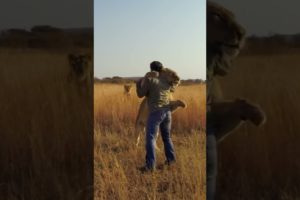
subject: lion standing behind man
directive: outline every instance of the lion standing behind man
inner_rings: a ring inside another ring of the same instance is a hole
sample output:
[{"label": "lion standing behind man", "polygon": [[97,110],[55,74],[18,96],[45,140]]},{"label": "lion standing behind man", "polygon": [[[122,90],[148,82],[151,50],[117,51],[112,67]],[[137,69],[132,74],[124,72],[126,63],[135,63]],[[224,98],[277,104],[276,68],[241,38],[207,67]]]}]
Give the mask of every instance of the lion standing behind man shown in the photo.
[{"label": "lion standing behind man", "polygon": [[233,59],[238,55],[241,48],[242,48],[245,37],[245,31],[243,27],[237,23],[233,14],[228,10],[223,7],[209,1],[207,4],[207,123],[206,127],[207,141],[207,147],[206,151],[207,157],[207,194],[207,200],[214,200],[216,193],[217,161],[217,143],[224,139],[226,137],[243,122],[248,120],[257,126],[262,125],[265,121],[265,115],[258,105],[253,104],[246,100],[238,98],[234,100],[225,101],[222,96],[219,84],[216,79],[217,76],[226,76],[229,72]]},{"label": "lion standing behind man", "polygon": [[[141,132],[143,132],[145,125],[146,127],[149,112],[147,100],[146,96],[141,103],[139,107],[139,108],[135,123],[135,128],[137,136],[137,140],[136,145],[137,147],[139,145],[140,141]],[[143,85],[147,78],[162,76],[163,77],[167,80],[175,87],[177,87],[180,83],[180,79],[176,72],[168,68],[163,68],[160,72],[154,71],[148,72],[143,79],[141,83]],[[184,108],[186,107],[186,103],[180,100],[173,100],[173,96],[170,94],[169,98],[170,100],[170,110],[173,112],[179,108],[180,107]],[[156,138],[158,137],[158,133],[157,132]]]}]

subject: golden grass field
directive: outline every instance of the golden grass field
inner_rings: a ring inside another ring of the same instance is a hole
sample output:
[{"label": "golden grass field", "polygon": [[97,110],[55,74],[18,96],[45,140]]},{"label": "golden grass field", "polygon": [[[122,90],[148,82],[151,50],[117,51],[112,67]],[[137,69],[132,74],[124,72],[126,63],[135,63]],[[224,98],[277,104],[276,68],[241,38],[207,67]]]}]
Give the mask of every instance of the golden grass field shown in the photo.
[{"label": "golden grass field", "polygon": [[259,129],[248,123],[242,125],[240,129],[230,136],[222,143],[219,146],[219,175],[218,189],[219,199],[226,200],[293,200],[300,199],[300,125],[299,121],[300,115],[300,108],[299,104],[300,96],[300,86],[299,82],[300,72],[300,64],[299,53],[293,53],[289,54],[274,54],[241,56],[237,60],[231,72],[228,77],[221,79],[223,86],[225,96],[229,99],[237,97],[245,97],[260,105],[265,110],[268,119],[265,125]]},{"label": "golden grass field", "polygon": [[[136,169],[144,164],[145,151],[142,143],[139,148],[135,148],[134,123],[140,100],[135,95],[135,90],[129,98],[123,94],[123,86],[119,84],[94,84],[94,139],[92,127],[93,118],[92,114],[90,96],[86,96],[85,90],[67,81],[68,67],[67,54],[33,50],[1,50],[0,59],[0,138],[0,199],[10,200],[21,199],[44,200],[61,199],[89,199],[94,184],[94,200],[127,199],[205,199],[205,132],[205,85],[180,86],[176,92],[174,97],[187,101],[188,107],[184,110],[180,109],[174,113],[172,135],[177,156],[177,162],[174,168],[159,170],[152,174],[142,174]],[[300,124],[298,120],[300,109],[298,99],[300,99],[299,68],[300,64],[299,53],[282,54],[248,55],[238,58],[230,74],[221,80],[226,99],[244,97],[258,103],[265,110],[268,119],[265,125],[258,129],[247,122],[218,146],[219,158],[218,189],[219,200],[296,200],[300,198]],[[157,160],[158,166],[164,162],[163,152],[157,152]],[[159,136],[158,145],[162,150],[163,146]],[[93,150],[94,152],[94,173],[92,167]]]},{"label": "golden grass field", "polygon": [[86,93],[86,88],[80,87],[74,82],[68,81],[67,77],[71,69],[68,62],[67,53],[60,53],[35,50],[16,50],[0,49],[0,176],[0,199],[7,200],[27,199],[34,200],[42,200],[91,199],[93,183],[93,134],[92,95]]},{"label": "golden grass field", "polygon": [[[136,138],[134,134],[134,123],[138,108],[141,99],[137,98],[134,87],[130,98],[123,94],[123,84],[95,84],[94,89],[94,200],[119,200],[168,199],[172,200],[183,199],[205,199],[206,162],[205,159],[205,135],[204,131],[205,119],[205,84],[200,85],[180,86],[175,93],[175,97],[186,101],[189,106],[185,109],[180,109],[173,114],[172,129],[172,137],[174,144],[177,157],[177,161],[175,166],[169,169],[159,169],[152,174],[142,174],[137,168],[143,166],[145,161],[144,138],[143,136],[142,143],[137,149],[135,146]],[[163,152],[156,152],[158,165],[163,164],[165,158]],[[158,141],[158,145],[163,151],[163,145],[160,136]]]}]

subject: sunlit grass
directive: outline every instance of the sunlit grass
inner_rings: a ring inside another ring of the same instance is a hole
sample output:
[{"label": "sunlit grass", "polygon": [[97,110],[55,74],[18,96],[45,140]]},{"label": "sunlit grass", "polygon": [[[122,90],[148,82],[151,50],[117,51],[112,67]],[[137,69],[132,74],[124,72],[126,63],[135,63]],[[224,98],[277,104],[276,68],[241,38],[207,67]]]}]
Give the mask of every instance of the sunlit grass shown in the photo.
[{"label": "sunlit grass", "polygon": [[[136,96],[134,88],[130,97],[123,94],[123,86],[120,84],[95,84],[94,104],[95,126],[94,145],[95,163],[95,199],[162,199],[205,199],[205,135],[202,131],[205,123],[205,85],[195,85],[179,87],[175,94],[175,98],[179,98],[187,102],[188,106],[185,110],[181,109],[175,112],[173,116],[172,133],[172,137],[175,147],[177,158],[177,162],[175,167],[171,169],[158,170],[153,174],[149,174],[143,175],[137,168],[142,166],[145,161],[144,138],[141,146],[137,148],[135,146],[134,123],[140,100]],[[157,165],[163,164],[165,158],[163,152],[157,152]],[[160,137],[157,145],[163,149],[163,145]]]},{"label": "sunlit grass", "polygon": [[300,71],[299,66],[300,64],[299,55],[295,54],[287,55],[270,55],[260,56],[248,56],[240,57],[235,64],[231,74],[227,77],[221,80],[226,98],[244,97],[256,103],[260,104],[267,114],[267,122],[262,128],[257,128],[249,124],[245,124],[236,132],[219,145],[219,179],[218,192],[220,199],[241,199],[245,200],[260,199],[298,199],[300,195],[300,161],[299,163],[300,150],[299,146],[300,142],[300,125],[299,121],[300,111],[299,103],[300,95],[300,88],[299,79]]}]

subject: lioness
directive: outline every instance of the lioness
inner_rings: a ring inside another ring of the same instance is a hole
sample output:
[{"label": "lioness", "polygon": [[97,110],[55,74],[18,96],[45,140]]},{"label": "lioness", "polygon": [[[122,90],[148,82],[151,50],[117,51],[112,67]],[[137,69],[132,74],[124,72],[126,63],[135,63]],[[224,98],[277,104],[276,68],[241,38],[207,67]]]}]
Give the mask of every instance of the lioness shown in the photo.
[{"label": "lioness", "polygon": [[209,1],[207,4],[207,131],[207,147],[206,151],[207,155],[207,200],[214,200],[216,191],[217,161],[217,143],[223,140],[227,136],[243,122],[248,120],[258,126],[263,124],[266,118],[264,113],[259,106],[255,105],[244,99],[238,99],[227,101],[224,100],[222,96],[219,84],[216,79],[216,76],[224,76],[228,73],[234,59],[238,54],[243,45],[245,36],[245,30],[241,25],[237,23],[233,14],[228,10],[223,7]]}]

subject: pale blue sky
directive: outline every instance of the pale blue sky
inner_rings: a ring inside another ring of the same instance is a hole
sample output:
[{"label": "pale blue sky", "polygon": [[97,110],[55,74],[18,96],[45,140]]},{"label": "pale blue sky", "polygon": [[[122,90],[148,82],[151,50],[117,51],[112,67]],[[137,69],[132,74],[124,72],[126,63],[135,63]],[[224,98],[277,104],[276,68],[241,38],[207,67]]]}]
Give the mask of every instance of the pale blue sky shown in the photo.
[{"label": "pale blue sky", "polygon": [[95,33],[94,37],[95,43],[95,61],[94,66],[95,72],[95,76],[101,78],[105,77],[120,76],[126,77],[135,76],[143,76],[149,69],[150,62],[156,60],[161,61],[164,65],[177,71],[181,78],[185,79],[190,78],[200,78],[205,79],[206,75],[205,61],[206,35],[205,25],[206,19],[206,0],[188,0],[190,1],[177,0],[95,0],[94,9],[94,25]]}]

